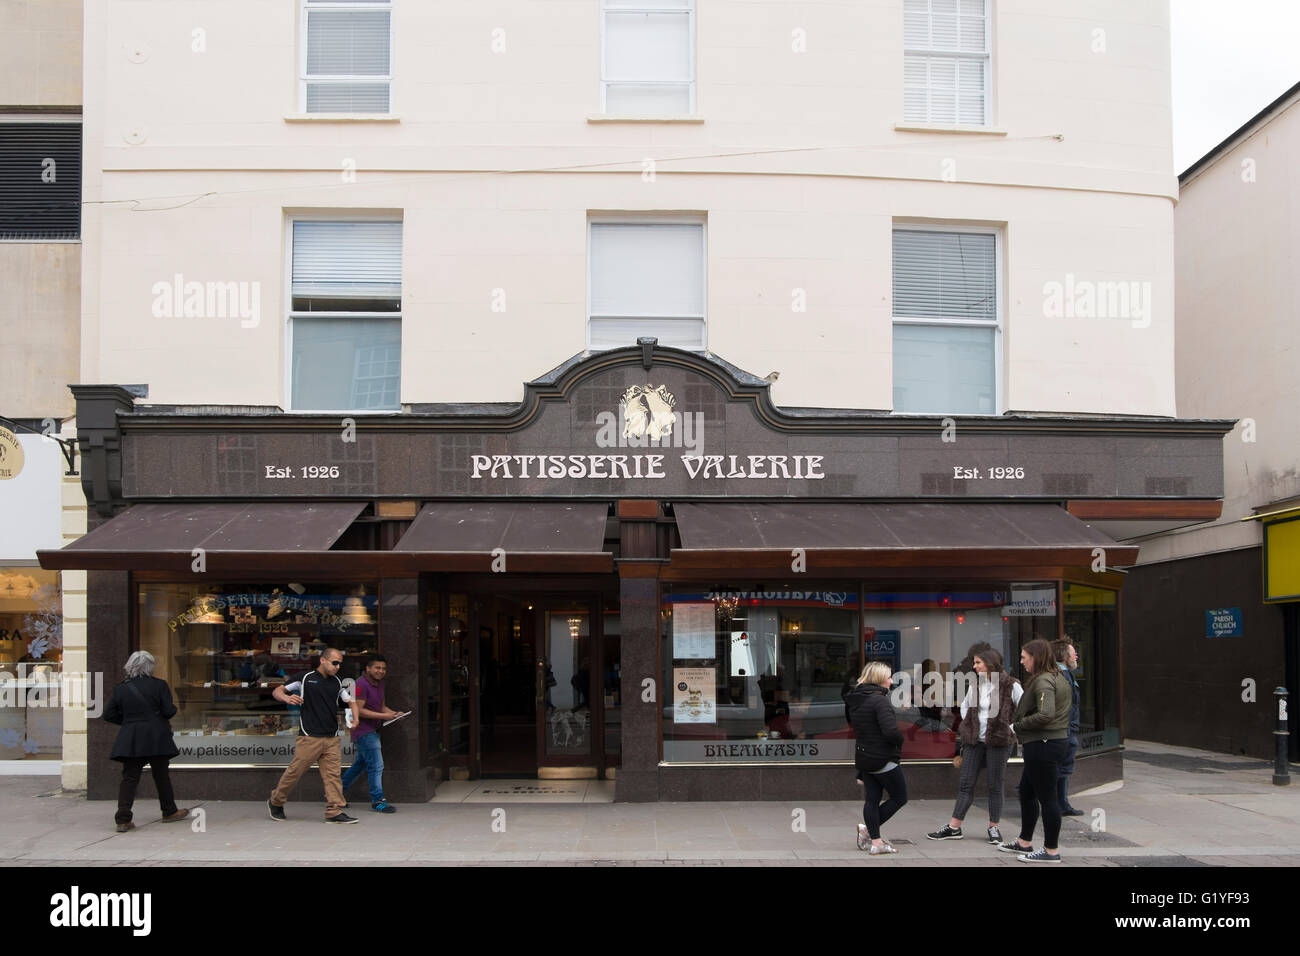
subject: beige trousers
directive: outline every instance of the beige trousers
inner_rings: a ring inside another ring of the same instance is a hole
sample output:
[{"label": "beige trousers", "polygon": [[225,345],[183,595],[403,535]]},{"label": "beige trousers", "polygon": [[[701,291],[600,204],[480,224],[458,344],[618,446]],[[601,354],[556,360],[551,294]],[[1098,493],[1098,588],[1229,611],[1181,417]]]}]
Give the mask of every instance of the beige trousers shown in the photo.
[{"label": "beige trousers", "polygon": [[317,763],[323,784],[326,798],[325,818],[329,819],[339,815],[346,804],[341,785],[341,746],[339,737],[318,737],[298,736],[296,741],[293,759],[282,775],[270,798],[270,803],[278,807],[286,804],[294,787],[313,762]]}]

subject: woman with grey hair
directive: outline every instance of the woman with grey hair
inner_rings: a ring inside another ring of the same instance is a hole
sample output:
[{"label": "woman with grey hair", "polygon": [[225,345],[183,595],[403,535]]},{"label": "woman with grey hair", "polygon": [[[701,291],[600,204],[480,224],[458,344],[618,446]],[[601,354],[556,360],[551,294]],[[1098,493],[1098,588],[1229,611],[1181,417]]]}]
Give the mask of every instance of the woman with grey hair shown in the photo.
[{"label": "woman with grey hair", "polygon": [[126,832],[136,827],[132,820],[132,808],[138,784],[145,764],[150,765],[161,808],[163,822],[176,822],[187,817],[190,810],[177,808],[168,771],[169,760],[179,754],[168,720],[178,712],[167,683],[154,677],[155,657],[146,651],[135,651],[128,659],[124,668],[126,680],[116,686],[103,715],[106,722],[121,725],[110,756],[124,765],[115,820],[117,832]]}]

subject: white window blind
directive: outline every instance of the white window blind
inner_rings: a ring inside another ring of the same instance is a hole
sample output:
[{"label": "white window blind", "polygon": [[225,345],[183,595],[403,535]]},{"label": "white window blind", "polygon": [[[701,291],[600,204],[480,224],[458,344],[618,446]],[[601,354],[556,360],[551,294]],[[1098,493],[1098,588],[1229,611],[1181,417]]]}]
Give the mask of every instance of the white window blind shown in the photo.
[{"label": "white window blind", "polygon": [[291,337],[290,404],[296,410],[388,410],[400,408],[402,253],[402,222],[373,221],[296,221],[292,222],[291,309],[289,316]]},{"label": "white window blind", "polygon": [[294,298],[372,298],[395,299],[400,303],[402,258],[402,224],[398,222],[333,222],[295,221],[293,227],[292,294]]},{"label": "white window blind", "polygon": [[614,114],[647,115],[684,115],[694,112],[694,83],[693,0],[603,0],[602,96],[604,112]]},{"label": "white window blind", "polygon": [[996,320],[996,238],[991,234],[896,230],[893,234],[893,313],[895,317]]},{"label": "white window blind", "polygon": [[956,125],[986,125],[990,66],[987,0],[904,0],[904,121]]},{"label": "white window blind", "polygon": [[389,112],[390,106],[391,64],[391,6],[388,0],[352,0],[346,3],[333,3],[322,0],[307,0],[305,12],[304,91],[306,112]]},{"label": "white window blind", "polygon": [[1000,317],[998,290],[998,242],[995,234],[985,232],[896,229],[893,234],[893,383],[894,411],[908,413],[996,414]]},{"label": "white window blind", "polygon": [[705,260],[703,223],[592,223],[590,235],[590,343],[592,348],[608,348],[632,345],[638,336],[655,335],[663,344],[690,349],[704,348],[705,312]]}]

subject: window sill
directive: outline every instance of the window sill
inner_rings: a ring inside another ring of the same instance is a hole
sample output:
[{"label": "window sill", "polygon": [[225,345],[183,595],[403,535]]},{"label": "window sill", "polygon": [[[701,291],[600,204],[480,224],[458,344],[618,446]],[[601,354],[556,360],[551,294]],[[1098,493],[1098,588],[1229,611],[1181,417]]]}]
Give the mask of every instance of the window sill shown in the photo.
[{"label": "window sill", "polygon": [[640,124],[704,124],[704,116],[649,116],[614,114],[589,114],[586,121],[590,124],[613,124],[617,123]]},{"label": "window sill", "polygon": [[400,118],[399,114],[383,113],[302,113],[298,114],[285,114],[282,119],[287,123],[310,123],[314,122],[333,123],[345,123],[349,122],[368,123],[400,123]]},{"label": "window sill", "polygon": [[1004,136],[1008,135],[1006,130],[983,126],[955,125],[904,123],[895,123],[894,131],[903,132],[934,133],[964,134],[997,136]]}]

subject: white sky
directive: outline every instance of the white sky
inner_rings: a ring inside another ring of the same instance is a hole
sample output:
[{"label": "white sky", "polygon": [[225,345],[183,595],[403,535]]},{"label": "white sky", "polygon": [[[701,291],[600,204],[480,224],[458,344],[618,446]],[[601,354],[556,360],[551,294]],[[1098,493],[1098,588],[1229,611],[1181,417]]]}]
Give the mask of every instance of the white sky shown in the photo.
[{"label": "white sky", "polygon": [[1172,87],[1174,171],[1181,173],[1295,83],[1300,82],[1300,0],[1171,0]]}]

